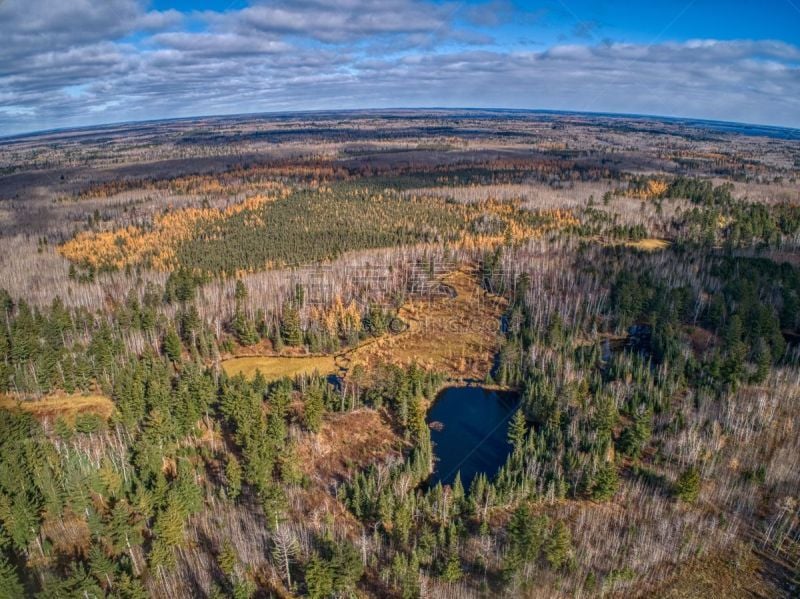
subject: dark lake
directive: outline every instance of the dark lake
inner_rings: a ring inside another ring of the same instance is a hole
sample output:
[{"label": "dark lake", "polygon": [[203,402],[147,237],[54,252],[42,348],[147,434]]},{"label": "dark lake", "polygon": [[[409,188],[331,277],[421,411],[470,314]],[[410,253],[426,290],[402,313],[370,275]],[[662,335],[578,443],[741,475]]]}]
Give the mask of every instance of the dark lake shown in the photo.
[{"label": "dark lake", "polygon": [[444,484],[451,484],[459,470],[466,491],[474,477],[481,471],[491,478],[505,462],[511,448],[507,440],[508,425],[518,406],[518,394],[511,392],[489,390],[478,387],[450,387],[441,392],[429,412],[427,420],[431,427],[431,437],[434,445],[435,469],[430,481],[433,486],[440,481]]}]

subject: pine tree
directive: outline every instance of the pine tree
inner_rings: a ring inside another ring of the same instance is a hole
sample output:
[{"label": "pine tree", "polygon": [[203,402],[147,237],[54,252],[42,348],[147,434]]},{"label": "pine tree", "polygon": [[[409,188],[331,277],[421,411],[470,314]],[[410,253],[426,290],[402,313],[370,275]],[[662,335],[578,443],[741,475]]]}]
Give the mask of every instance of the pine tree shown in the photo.
[{"label": "pine tree", "polygon": [[138,578],[132,578],[126,574],[122,574],[114,586],[115,596],[121,599],[148,599],[149,595],[142,583]]},{"label": "pine tree", "polygon": [[460,514],[465,498],[465,493],[459,470],[456,474],[452,485],[451,498],[452,496],[453,509],[455,514]]},{"label": "pine tree", "polygon": [[332,596],[334,589],[334,582],[333,573],[328,562],[315,554],[311,559],[305,571],[305,579],[308,595],[313,599],[321,599]]},{"label": "pine tree", "polygon": [[195,347],[196,337],[202,326],[202,322],[198,311],[194,304],[190,304],[186,309],[181,311],[179,315],[181,338],[192,347]]},{"label": "pine tree", "polygon": [[223,543],[217,559],[218,564],[221,570],[226,576],[231,577],[234,573],[236,564],[238,560],[235,549],[230,541],[226,539]]},{"label": "pine tree", "polygon": [[412,552],[410,556],[400,552],[396,553],[391,564],[391,573],[395,586],[400,591],[400,596],[404,599],[411,599],[420,596],[419,573],[419,561],[416,552]]},{"label": "pine tree", "polygon": [[185,514],[180,497],[176,494],[172,494],[168,499],[166,508],[160,512],[156,518],[153,529],[158,539],[168,547],[174,547],[180,545],[183,541],[183,534]]},{"label": "pine tree", "polygon": [[298,346],[302,344],[302,331],[300,325],[300,317],[299,312],[293,303],[285,303],[283,309],[280,331],[282,340],[286,345],[293,346]]},{"label": "pine tree", "polygon": [[113,498],[118,496],[122,490],[123,479],[120,475],[109,458],[105,457],[102,462],[98,472],[98,476],[101,481],[107,495],[109,497]]},{"label": "pine tree", "polygon": [[256,344],[259,340],[258,333],[255,325],[251,320],[247,318],[242,310],[237,309],[232,322],[232,327],[237,340],[242,345],[247,346]]},{"label": "pine tree", "polygon": [[235,500],[238,498],[241,492],[242,480],[242,469],[240,464],[235,455],[229,453],[225,470],[227,482],[227,494],[230,499]]},{"label": "pine tree", "polygon": [[513,446],[514,452],[518,452],[522,450],[524,444],[527,427],[525,416],[520,408],[515,413],[510,424],[508,434],[508,441]]},{"label": "pine tree", "polygon": [[364,566],[362,562],[361,556],[358,551],[350,542],[345,541],[341,541],[333,545],[332,554],[331,565],[334,575],[334,591],[342,595],[352,595],[355,591],[357,583],[362,576],[364,571]]},{"label": "pine tree", "polygon": [[564,325],[560,316],[557,312],[552,318],[548,326],[547,335],[547,341],[549,345],[557,347],[563,343],[564,337]]},{"label": "pine tree", "polygon": [[507,532],[510,546],[509,559],[515,567],[537,559],[544,541],[547,522],[546,516],[534,517],[527,504],[521,504],[514,512],[507,526]]},{"label": "pine tree", "polygon": [[107,528],[109,537],[111,541],[110,547],[113,554],[116,555],[126,552],[130,552],[133,546],[139,545],[143,541],[140,529],[132,523],[132,511],[126,501],[118,501],[112,509]]},{"label": "pine tree", "polygon": [[297,485],[301,483],[303,479],[303,474],[301,469],[294,441],[287,442],[280,452],[279,457],[280,476],[282,482],[288,485]]},{"label": "pine tree", "polygon": [[260,496],[263,510],[267,519],[268,524],[277,526],[277,523],[285,519],[285,515],[287,508],[287,498],[282,486],[276,484],[270,484],[265,488],[260,490]]},{"label": "pine tree", "polygon": [[257,588],[255,583],[248,579],[237,579],[233,583],[232,593],[233,599],[251,599],[256,592]]},{"label": "pine tree", "polygon": [[318,432],[320,428],[325,409],[323,390],[320,386],[315,385],[308,388],[304,396],[303,422],[307,429],[313,432]]},{"label": "pine tree", "polygon": [[241,279],[237,279],[235,285],[234,297],[236,301],[237,306],[242,304],[244,300],[246,300],[248,296],[248,291],[246,286]]},{"label": "pine tree", "polygon": [[393,533],[397,539],[401,544],[405,545],[409,542],[411,528],[413,524],[414,510],[413,495],[407,495],[397,506],[393,518],[393,522],[394,526]]},{"label": "pine tree", "polygon": [[178,460],[178,478],[174,486],[176,494],[182,510],[186,516],[198,513],[203,508],[203,492],[196,479],[196,474],[193,466],[186,457]]},{"label": "pine tree", "polygon": [[0,555],[0,599],[17,599],[25,596],[24,588],[15,569],[5,558],[1,553]]},{"label": "pine tree", "polygon": [[153,544],[148,557],[149,563],[151,568],[161,568],[170,569],[175,563],[174,548],[161,539],[156,539]]},{"label": "pine tree", "polygon": [[701,486],[700,472],[695,466],[691,466],[683,471],[679,476],[676,482],[674,491],[677,498],[687,503],[694,503],[699,497]]},{"label": "pine tree", "polygon": [[170,327],[166,333],[163,342],[163,351],[171,361],[176,362],[180,361],[182,352],[182,346],[180,338],[174,328]]},{"label": "pine tree", "polygon": [[113,586],[113,582],[116,576],[116,567],[114,563],[103,551],[99,545],[93,544],[89,552],[89,558],[90,572],[102,586],[108,589]]},{"label": "pine tree", "polygon": [[617,466],[612,462],[605,462],[598,470],[593,480],[592,499],[599,501],[608,501],[616,494],[619,484]]},{"label": "pine tree", "polygon": [[743,326],[741,318],[738,314],[734,314],[729,320],[726,329],[724,339],[724,348],[726,355],[722,375],[724,383],[731,386],[735,386],[744,377],[744,367],[747,350],[747,345],[742,341],[743,331]]},{"label": "pine tree", "polygon": [[649,441],[652,434],[652,424],[653,413],[651,407],[635,416],[632,425],[624,429],[620,439],[620,449],[627,455],[633,458],[639,458],[644,448]]},{"label": "pine tree", "polygon": [[442,573],[442,579],[450,583],[454,583],[461,579],[463,574],[460,558],[456,550],[450,553]]},{"label": "pine tree", "polygon": [[368,310],[367,314],[364,318],[363,326],[365,330],[374,336],[379,336],[384,334],[388,328],[387,319],[383,311],[379,305],[371,303]]},{"label": "pine tree", "polygon": [[760,384],[767,380],[773,361],[772,354],[768,345],[763,338],[759,340],[756,351],[756,370],[751,377],[751,381],[756,384]]},{"label": "pine tree", "polygon": [[545,547],[544,554],[550,566],[554,569],[559,569],[568,563],[571,551],[571,535],[568,527],[561,521],[557,521]]}]

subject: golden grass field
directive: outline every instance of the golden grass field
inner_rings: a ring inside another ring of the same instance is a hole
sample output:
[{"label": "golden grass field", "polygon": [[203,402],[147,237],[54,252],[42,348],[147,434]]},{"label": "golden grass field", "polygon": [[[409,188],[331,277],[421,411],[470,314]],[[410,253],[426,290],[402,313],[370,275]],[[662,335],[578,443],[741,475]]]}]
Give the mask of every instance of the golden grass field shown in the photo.
[{"label": "golden grass field", "polygon": [[313,374],[315,371],[322,375],[331,374],[338,370],[334,355],[324,356],[258,356],[236,357],[222,362],[222,369],[230,376],[241,374],[248,378],[253,378],[258,370],[269,380],[273,380],[285,377],[293,377],[303,374]]},{"label": "golden grass field", "polygon": [[228,375],[242,374],[252,378],[258,369],[268,380],[318,372],[322,374],[351,371],[354,366],[361,365],[368,373],[378,364],[409,365],[413,362],[443,374],[452,380],[484,380],[491,369],[494,357],[502,342],[500,318],[506,307],[506,299],[486,293],[477,283],[475,273],[466,268],[446,274],[440,281],[455,292],[453,298],[443,294],[434,297],[409,300],[398,310],[398,316],[408,327],[402,332],[368,340],[354,348],[336,355],[320,356],[252,356],[231,358],[222,362],[222,367]]},{"label": "golden grass field", "polygon": [[446,375],[451,380],[484,380],[491,369],[495,355],[501,346],[500,318],[507,305],[506,299],[489,294],[477,284],[475,273],[466,268],[448,273],[440,281],[455,290],[455,296],[408,301],[399,309],[398,316],[408,324],[408,329],[400,334],[384,336],[373,343],[364,345],[346,355],[348,369],[360,363],[368,371],[379,363],[408,365],[413,362]]},{"label": "golden grass field", "polygon": [[103,395],[91,394],[87,395],[56,393],[40,399],[24,399],[9,395],[0,395],[0,408],[12,410],[19,409],[30,413],[39,419],[61,417],[71,422],[78,413],[95,413],[107,420],[114,411],[114,405],[111,399]]},{"label": "golden grass field", "polygon": [[665,249],[670,246],[670,242],[664,239],[652,238],[646,238],[638,241],[625,243],[626,246],[646,251],[656,251]]}]

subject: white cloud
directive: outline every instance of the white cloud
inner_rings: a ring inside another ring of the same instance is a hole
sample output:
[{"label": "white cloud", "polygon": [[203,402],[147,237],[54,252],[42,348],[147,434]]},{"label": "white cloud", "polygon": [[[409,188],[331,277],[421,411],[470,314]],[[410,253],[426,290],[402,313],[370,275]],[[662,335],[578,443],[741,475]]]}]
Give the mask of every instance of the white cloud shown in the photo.
[{"label": "white cloud", "polygon": [[449,16],[458,6],[434,5],[418,0],[345,0],[333,3],[320,0],[280,0],[248,7],[237,13],[223,16],[221,20],[233,20],[237,27],[275,34],[290,34],[303,36],[330,43],[339,43],[357,41],[379,35],[399,34],[437,33],[450,28]]},{"label": "white cloud", "polygon": [[[0,36],[5,42],[0,52],[0,133],[122,120],[252,111],[402,106],[451,106],[553,108],[691,116],[800,126],[800,48],[784,42],[696,40],[648,45],[614,43],[558,45],[539,52],[475,49],[483,40],[475,30],[458,26],[457,4],[431,4],[421,0],[343,0],[334,4],[320,0],[274,1],[224,13],[194,13],[186,17],[174,11],[150,12],[137,0],[72,1],[28,0],[23,11],[20,0],[0,2]],[[182,26],[189,19],[206,23],[205,31],[189,30]],[[491,24],[491,13],[476,11],[469,18]],[[509,3],[500,2],[485,6],[499,10]]]},{"label": "white cloud", "polygon": [[291,49],[291,45],[277,39],[270,39],[264,36],[240,35],[229,33],[201,33],[169,32],[153,36],[152,41],[157,44],[180,52],[204,57],[286,53]]}]

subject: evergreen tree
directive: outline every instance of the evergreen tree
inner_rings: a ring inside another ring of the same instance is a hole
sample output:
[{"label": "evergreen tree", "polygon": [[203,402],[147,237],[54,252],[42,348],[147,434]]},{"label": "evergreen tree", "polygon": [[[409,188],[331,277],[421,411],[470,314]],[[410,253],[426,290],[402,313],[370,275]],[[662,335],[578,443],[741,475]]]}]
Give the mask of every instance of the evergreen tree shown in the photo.
[{"label": "evergreen tree", "polygon": [[509,545],[509,549],[504,566],[504,574],[507,579],[511,577],[525,564],[537,560],[545,540],[547,524],[548,520],[546,516],[533,516],[528,504],[521,504],[513,513],[506,528]]},{"label": "evergreen tree", "polygon": [[302,331],[300,325],[300,316],[297,307],[292,303],[286,302],[283,307],[280,331],[282,341],[287,345],[292,346],[298,346],[302,344]]},{"label": "evergreen tree", "polygon": [[196,343],[196,338],[198,333],[202,327],[202,322],[199,314],[194,304],[190,304],[187,308],[179,313],[180,331],[183,341],[187,343],[190,347],[194,347]]},{"label": "evergreen tree", "polygon": [[620,449],[627,455],[633,458],[639,458],[644,448],[649,441],[652,434],[652,409],[648,408],[635,416],[632,425],[624,429],[620,439]]},{"label": "evergreen tree", "polygon": [[258,343],[259,339],[258,333],[255,325],[251,320],[247,318],[242,310],[237,309],[232,322],[232,327],[237,340],[241,345],[248,346]]},{"label": "evergreen tree", "polygon": [[699,497],[701,486],[701,479],[699,469],[694,466],[692,466],[681,472],[676,482],[674,492],[677,498],[687,503],[694,503]]},{"label": "evergreen tree", "polygon": [[396,553],[392,561],[391,568],[391,574],[394,584],[400,595],[404,599],[413,599],[420,596],[419,573],[419,562],[417,554],[413,550],[410,556],[400,552]]},{"label": "evergreen tree", "polygon": [[119,579],[115,584],[114,591],[115,597],[122,599],[148,599],[149,595],[142,583],[138,578],[132,578],[126,574],[122,574]]},{"label": "evergreen tree", "polygon": [[305,579],[308,596],[314,599],[321,599],[332,596],[334,589],[334,580],[333,573],[328,562],[315,554],[311,559],[305,571]]},{"label": "evergreen tree", "polygon": [[724,384],[734,386],[743,379],[745,371],[744,367],[747,350],[747,345],[742,341],[743,331],[743,326],[741,318],[738,314],[734,314],[729,321],[725,332],[724,343],[724,348],[726,357],[724,362],[722,375]]},{"label": "evergreen tree", "polygon": [[568,563],[571,551],[571,535],[569,529],[563,521],[557,521],[551,534],[547,541],[544,552],[547,561],[553,569],[559,569]]},{"label": "evergreen tree", "polygon": [[617,466],[613,462],[609,461],[602,464],[595,475],[593,482],[592,495],[592,499],[599,501],[608,501],[615,495],[618,489],[619,483]]},{"label": "evergreen tree", "polygon": [[364,567],[361,556],[358,551],[350,542],[343,541],[332,544],[331,551],[332,555],[331,562],[331,566],[334,576],[334,591],[342,595],[351,595],[355,592],[357,583],[361,578],[364,571]]},{"label": "evergreen tree", "polygon": [[364,316],[363,328],[374,336],[379,336],[384,334],[387,330],[388,325],[387,318],[380,306],[371,302],[365,318]]},{"label": "evergreen tree", "polygon": [[309,387],[304,396],[303,421],[307,429],[313,432],[319,431],[324,413],[325,409],[323,390],[320,385],[314,385]]},{"label": "evergreen tree", "polygon": [[116,566],[114,563],[96,543],[90,548],[89,555],[89,566],[90,572],[95,578],[104,588],[109,589],[113,587],[113,583],[116,577]]},{"label": "evergreen tree", "polygon": [[168,498],[166,507],[157,516],[153,528],[156,538],[151,554],[151,561],[155,566],[171,567],[174,563],[174,557],[173,548],[183,544],[184,524],[186,514],[181,504],[181,500],[175,493]]},{"label": "evergreen tree", "polygon": [[230,541],[226,539],[223,543],[218,556],[217,562],[222,572],[229,578],[234,575],[236,564],[238,560],[235,549]]},{"label": "evergreen tree", "polygon": [[508,434],[508,441],[513,446],[514,452],[520,452],[523,447],[527,430],[527,426],[525,416],[521,409],[518,409],[515,413],[510,424]]},{"label": "evergreen tree", "polygon": [[182,346],[180,338],[174,328],[170,327],[165,334],[163,342],[163,351],[172,362],[180,362],[182,351]]},{"label": "evergreen tree", "polygon": [[453,510],[455,514],[460,514],[465,497],[465,493],[459,470],[456,474],[452,485],[451,494],[453,505]]},{"label": "evergreen tree", "polygon": [[1,553],[0,555],[0,599],[16,599],[25,596],[24,588],[15,569],[5,558]]},{"label": "evergreen tree", "polygon": [[238,307],[247,299],[248,295],[248,291],[246,286],[241,279],[237,279],[235,285],[234,297]]},{"label": "evergreen tree", "polygon": [[241,492],[242,480],[242,469],[238,460],[233,454],[229,454],[226,465],[227,494],[230,499],[235,500],[238,498]]},{"label": "evergreen tree", "polygon": [[202,489],[198,484],[196,474],[194,467],[187,458],[180,458],[178,462],[178,477],[173,486],[182,510],[186,516],[198,513],[203,508],[203,494]]},{"label": "evergreen tree", "polygon": [[756,384],[760,384],[766,381],[770,371],[773,362],[772,355],[768,344],[763,339],[759,339],[756,351],[756,369],[751,378],[751,381]]},{"label": "evergreen tree", "polygon": [[442,579],[450,583],[454,583],[461,579],[463,575],[463,572],[460,559],[457,551],[452,551],[449,555],[442,574]]}]

